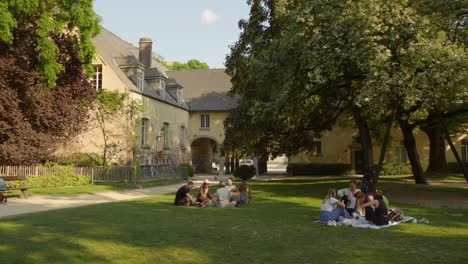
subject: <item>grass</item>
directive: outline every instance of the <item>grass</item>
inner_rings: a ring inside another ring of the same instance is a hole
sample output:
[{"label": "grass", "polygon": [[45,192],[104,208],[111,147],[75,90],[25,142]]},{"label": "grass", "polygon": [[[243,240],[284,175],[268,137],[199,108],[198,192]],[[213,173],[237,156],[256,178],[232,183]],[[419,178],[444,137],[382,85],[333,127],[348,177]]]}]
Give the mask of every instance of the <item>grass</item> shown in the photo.
[{"label": "grass", "polygon": [[[0,263],[227,263],[442,263],[468,263],[468,210],[440,209],[426,208],[408,204],[396,204],[407,214],[418,218],[427,217],[431,224],[413,224],[407,223],[381,230],[358,229],[349,227],[330,227],[312,222],[318,218],[320,203],[328,187],[340,188],[347,185],[347,180],[338,179],[320,180],[311,179],[252,183],[254,199],[250,205],[243,209],[234,208],[220,209],[216,208],[172,207],[173,195],[162,195],[140,200],[66,209],[2,219],[0,226],[1,241],[0,248]],[[411,191],[415,185],[401,184],[401,188]],[[387,184],[399,184],[383,182],[382,189]]]},{"label": "grass", "polygon": [[[67,195],[90,194],[105,191],[116,191],[128,189],[132,189],[136,188],[133,182],[128,182],[124,183],[99,184],[84,186],[65,187],[33,188],[29,189],[28,192],[31,195],[54,195],[58,196]],[[144,188],[160,186],[174,184],[184,182],[179,179],[161,179],[159,180],[144,182],[139,182],[138,185]],[[18,196],[21,192],[17,190],[15,191],[8,191],[4,192],[6,196]]]}]

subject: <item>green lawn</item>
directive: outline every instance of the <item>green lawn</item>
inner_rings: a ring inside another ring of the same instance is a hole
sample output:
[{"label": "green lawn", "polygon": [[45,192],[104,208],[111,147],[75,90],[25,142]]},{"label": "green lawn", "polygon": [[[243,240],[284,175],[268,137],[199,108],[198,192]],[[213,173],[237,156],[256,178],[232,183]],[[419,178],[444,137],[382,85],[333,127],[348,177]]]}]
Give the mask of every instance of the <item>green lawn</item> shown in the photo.
[{"label": "green lawn", "polygon": [[[29,189],[28,192],[31,195],[69,195],[73,195],[89,193],[93,193],[105,191],[117,191],[121,190],[138,188],[140,187],[145,188],[181,183],[184,181],[183,180],[177,179],[161,179],[159,180],[144,182],[139,182],[136,187],[133,182],[121,183],[99,184],[92,185],[86,186],[64,187],[34,188]],[[4,195],[11,196],[15,196],[19,195],[20,191],[7,191]]]},{"label": "green lawn", "polygon": [[[236,208],[222,209],[214,208],[172,207],[173,195],[164,195],[136,201],[114,203],[53,211],[0,220],[0,263],[216,263],[415,263],[468,263],[468,210],[419,208],[408,204],[396,204],[407,214],[418,218],[427,217],[431,224],[415,224],[407,223],[381,230],[356,229],[349,227],[330,227],[312,222],[318,218],[319,206],[327,188],[346,186],[347,180],[311,180],[300,181],[265,182],[252,184],[254,199],[248,207],[240,209]],[[410,192],[415,185],[401,184],[401,188],[405,188]],[[461,194],[468,199],[468,192]],[[387,184],[399,183],[382,183],[382,189]]]}]

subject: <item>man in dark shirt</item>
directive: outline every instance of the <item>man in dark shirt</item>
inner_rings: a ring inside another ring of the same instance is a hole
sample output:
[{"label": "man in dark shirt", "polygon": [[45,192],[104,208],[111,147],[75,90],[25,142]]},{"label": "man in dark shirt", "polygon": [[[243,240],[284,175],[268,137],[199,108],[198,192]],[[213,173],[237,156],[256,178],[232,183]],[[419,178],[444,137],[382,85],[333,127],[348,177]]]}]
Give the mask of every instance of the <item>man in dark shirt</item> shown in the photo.
[{"label": "man in dark shirt", "polygon": [[174,205],[179,206],[195,205],[196,204],[195,200],[190,194],[190,192],[194,185],[192,181],[189,181],[188,183],[179,188],[179,189],[176,194]]}]

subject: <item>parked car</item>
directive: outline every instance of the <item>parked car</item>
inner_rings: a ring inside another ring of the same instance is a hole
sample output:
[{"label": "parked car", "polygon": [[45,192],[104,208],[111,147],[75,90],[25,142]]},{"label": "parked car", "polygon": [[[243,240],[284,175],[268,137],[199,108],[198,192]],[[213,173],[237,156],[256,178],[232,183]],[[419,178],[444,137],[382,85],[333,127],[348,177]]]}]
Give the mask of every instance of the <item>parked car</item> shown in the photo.
[{"label": "parked car", "polygon": [[239,166],[244,165],[250,166],[254,166],[254,164],[253,160],[249,159],[242,159],[240,160],[239,161]]}]

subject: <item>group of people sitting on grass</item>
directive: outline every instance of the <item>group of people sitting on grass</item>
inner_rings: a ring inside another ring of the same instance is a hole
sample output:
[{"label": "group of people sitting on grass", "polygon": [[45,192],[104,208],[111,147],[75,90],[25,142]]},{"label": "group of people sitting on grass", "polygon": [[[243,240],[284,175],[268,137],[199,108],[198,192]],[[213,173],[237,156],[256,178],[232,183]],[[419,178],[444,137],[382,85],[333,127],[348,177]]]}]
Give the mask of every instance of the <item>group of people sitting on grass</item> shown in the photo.
[{"label": "group of people sitting on grass", "polygon": [[[388,200],[381,191],[377,191],[374,193],[365,193],[357,188],[356,182],[351,181],[348,188],[338,190],[338,192],[334,189],[329,189],[320,209],[320,222],[336,225],[336,223],[348,218],[365,218],[370,223],[380,226],[389,224],[389,219]],[[389,213],[394,213],[392,209]],[[337,198],[337,194],[340,199],[339,201]]]},{"label": "group of people sitting on grass", "polygon": [[250,198],[250,186],[243,180],[238,189],[233,183],[232,178],[228,178],[227,183],[220,181],[219,186],[215,194],[210,193],[210,182],[206,179],[199,188],[196,197],[193,197],[190,193],[194,186],[194,184],[191,180],[181,187],[177,191],[174,203],[177,206],[215,206],[220,208],[231,207],[241,207],[246,204],[247,204]]}]

